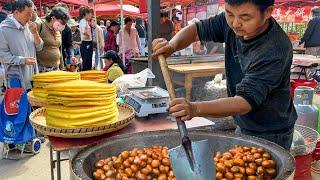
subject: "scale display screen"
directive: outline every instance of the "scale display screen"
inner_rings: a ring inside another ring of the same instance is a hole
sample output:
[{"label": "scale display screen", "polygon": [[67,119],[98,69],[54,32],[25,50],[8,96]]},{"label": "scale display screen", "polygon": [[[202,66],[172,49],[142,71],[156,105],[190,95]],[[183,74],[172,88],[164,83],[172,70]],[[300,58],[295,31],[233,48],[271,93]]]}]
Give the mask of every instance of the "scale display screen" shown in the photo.
[{"label": "scale display screen", "polygon": [[156,92],[150,91],[143,91],[138,93],[140,93],[140,94],[146,98],[161,98],[163,97]]},{"label": "scale display screen", "polygon": [[126,96],[125,101],[125,102],[133,107],[137,113],[139,113],[141,109],[141,104],[137,102],[137,101],[132,98],[128,96]]}]

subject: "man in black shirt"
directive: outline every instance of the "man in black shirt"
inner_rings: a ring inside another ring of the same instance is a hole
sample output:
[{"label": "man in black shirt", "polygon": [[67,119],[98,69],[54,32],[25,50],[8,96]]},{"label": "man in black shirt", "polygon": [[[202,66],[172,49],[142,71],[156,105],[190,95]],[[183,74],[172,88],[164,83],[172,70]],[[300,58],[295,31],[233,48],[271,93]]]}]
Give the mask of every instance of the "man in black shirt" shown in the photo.
[{"label": "man in black shirt", "polygon": [[140,40],[140,54],[141,56],[145,56],[145,49],[144,51],[146,44],[146,31],[144,26],[143,25],[143,20],[141,18],[137,18],[136,21],[136,23],[135,28],[137,29],[139,38]]},{"label": "man in black shirt", "polygon": [[292,62],[292,46],[287,36],[275,20],[271,16],[273,10],[274,0],[225,0],[225,6],[226,12],[206,20],[188,26],[182,30],[169,42],[164,39],[156,39],[153,43],[154,57],[162,54],[167,57],[174,52],[184,48],[193,42],[199,41],[212,41],[226,44],[225,55],[226,57],[225,62],[227,82],[228,98],[204,102],[191,103],[183,99],[172,99],[169,110],[175,117],[180,117],[184,120],[189,120],[197,116],[209,116],[218,117],[233,116],[238,126],[237,132],[262,138],[272,141],[289,150],[292,142],[294,127],[297,116],[290,94],[290,69]]},{"label": "man in black shirt", "polygon": [[[70,27],[66,24],[65,28],[62,32],[62,47],[63,63],[60,63],[61,69],[63,69],[64,65],[74,64],[76,63],[76,59],[74,55],[74,48],[72,42],[72,31]],[[59,3],[54,6],[56,7],[60,7],[64,8],[69,14],[69,10],[68,6],[64,3]]]}]

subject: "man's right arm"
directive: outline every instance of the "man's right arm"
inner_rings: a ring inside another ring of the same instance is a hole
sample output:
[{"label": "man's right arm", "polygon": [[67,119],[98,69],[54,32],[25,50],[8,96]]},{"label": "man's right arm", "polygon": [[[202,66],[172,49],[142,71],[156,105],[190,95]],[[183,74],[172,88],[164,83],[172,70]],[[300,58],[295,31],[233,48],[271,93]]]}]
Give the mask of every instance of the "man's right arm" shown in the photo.
[{"label": "man's right arm", "polygon": [[153,56],[158,56],[161,54],[168,57],[175,52],[183,49],[187,47],[191,44],[200,40],[200,41],[204,42],[205,41],[224,42],[227,25],[224,15],[224,13],[216,16],[199,22],[195,24],[192,24],[184,28],[180,31],[173,37],[169,43],[163,39],[158,39],[154,40],[152,45],[153,47]]}]

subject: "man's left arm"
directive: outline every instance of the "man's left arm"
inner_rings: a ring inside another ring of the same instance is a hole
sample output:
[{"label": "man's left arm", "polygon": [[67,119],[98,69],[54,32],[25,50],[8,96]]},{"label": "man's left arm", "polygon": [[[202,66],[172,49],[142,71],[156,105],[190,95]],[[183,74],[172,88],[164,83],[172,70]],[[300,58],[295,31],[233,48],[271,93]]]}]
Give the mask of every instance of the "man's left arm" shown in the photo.
[{"label": "man's left arm", "polygon": [[286,63],[284,59],[278,58],[267,59],[264,57],[260,57],[262,60],[252,64],[248,71],[245,75],[241,82],[236,87],[236,95],[242,97],[248,101],[253,109],[255,109],[262,105],[266,101],[268,96],[273,90],[279,86],[283,79],[286,66],[285,63]]},{"label": "man's left arm", "polygon": [[284,60],[278,59],[272,59],[268,60],[263,60],[257,63],[252,65],[240,83],[236,86],[236,96],[209,101],[203,102],[198,102],[190,103],[182,99],[174,99],[170,104],[170,112],[176,117],[180,117],[184,120],[189,120],[195,117],[223,117],[237,115],[244,115],[257,108],[263,104],[266,100],[271,91],[278,87],[283,77],[284,67]]}]

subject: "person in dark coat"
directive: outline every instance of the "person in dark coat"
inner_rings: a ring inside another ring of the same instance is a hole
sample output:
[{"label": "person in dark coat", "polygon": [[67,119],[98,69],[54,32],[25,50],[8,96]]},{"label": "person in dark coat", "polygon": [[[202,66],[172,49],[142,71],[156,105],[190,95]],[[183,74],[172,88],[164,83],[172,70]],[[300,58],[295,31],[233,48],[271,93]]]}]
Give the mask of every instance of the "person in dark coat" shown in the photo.
[{"label": "person in dark coat", "polygon": [[320,54],[320,8],[314,8],[312,11],[313,17],[310,21],[303,37],[300,42],[300,46],[303,43],[305,43],[306,50],[306,54],[317,56],[319,56]]},{"label": "person in dark coat", "polygon": [[5,3],[2,3],[2,10],[0,12],[0,23],[7,18],[7,15],[11,13],[12,8],[11,4],[7,3],[3,2]]},{"label": "person in dark coat", "polygon": [[[73,42],[72,37],[72,31],[70,27],[66,24],[65,28],[62,32],[62,52],[64,63],[64,65],[68,65],[72,62],[76,61],[76,59],[74,53],[74,48],[72,42]],[[59,3],[54,7],[60,7],[64,8],[70,14],[69,9],[67,5],[63,3]]]}]

